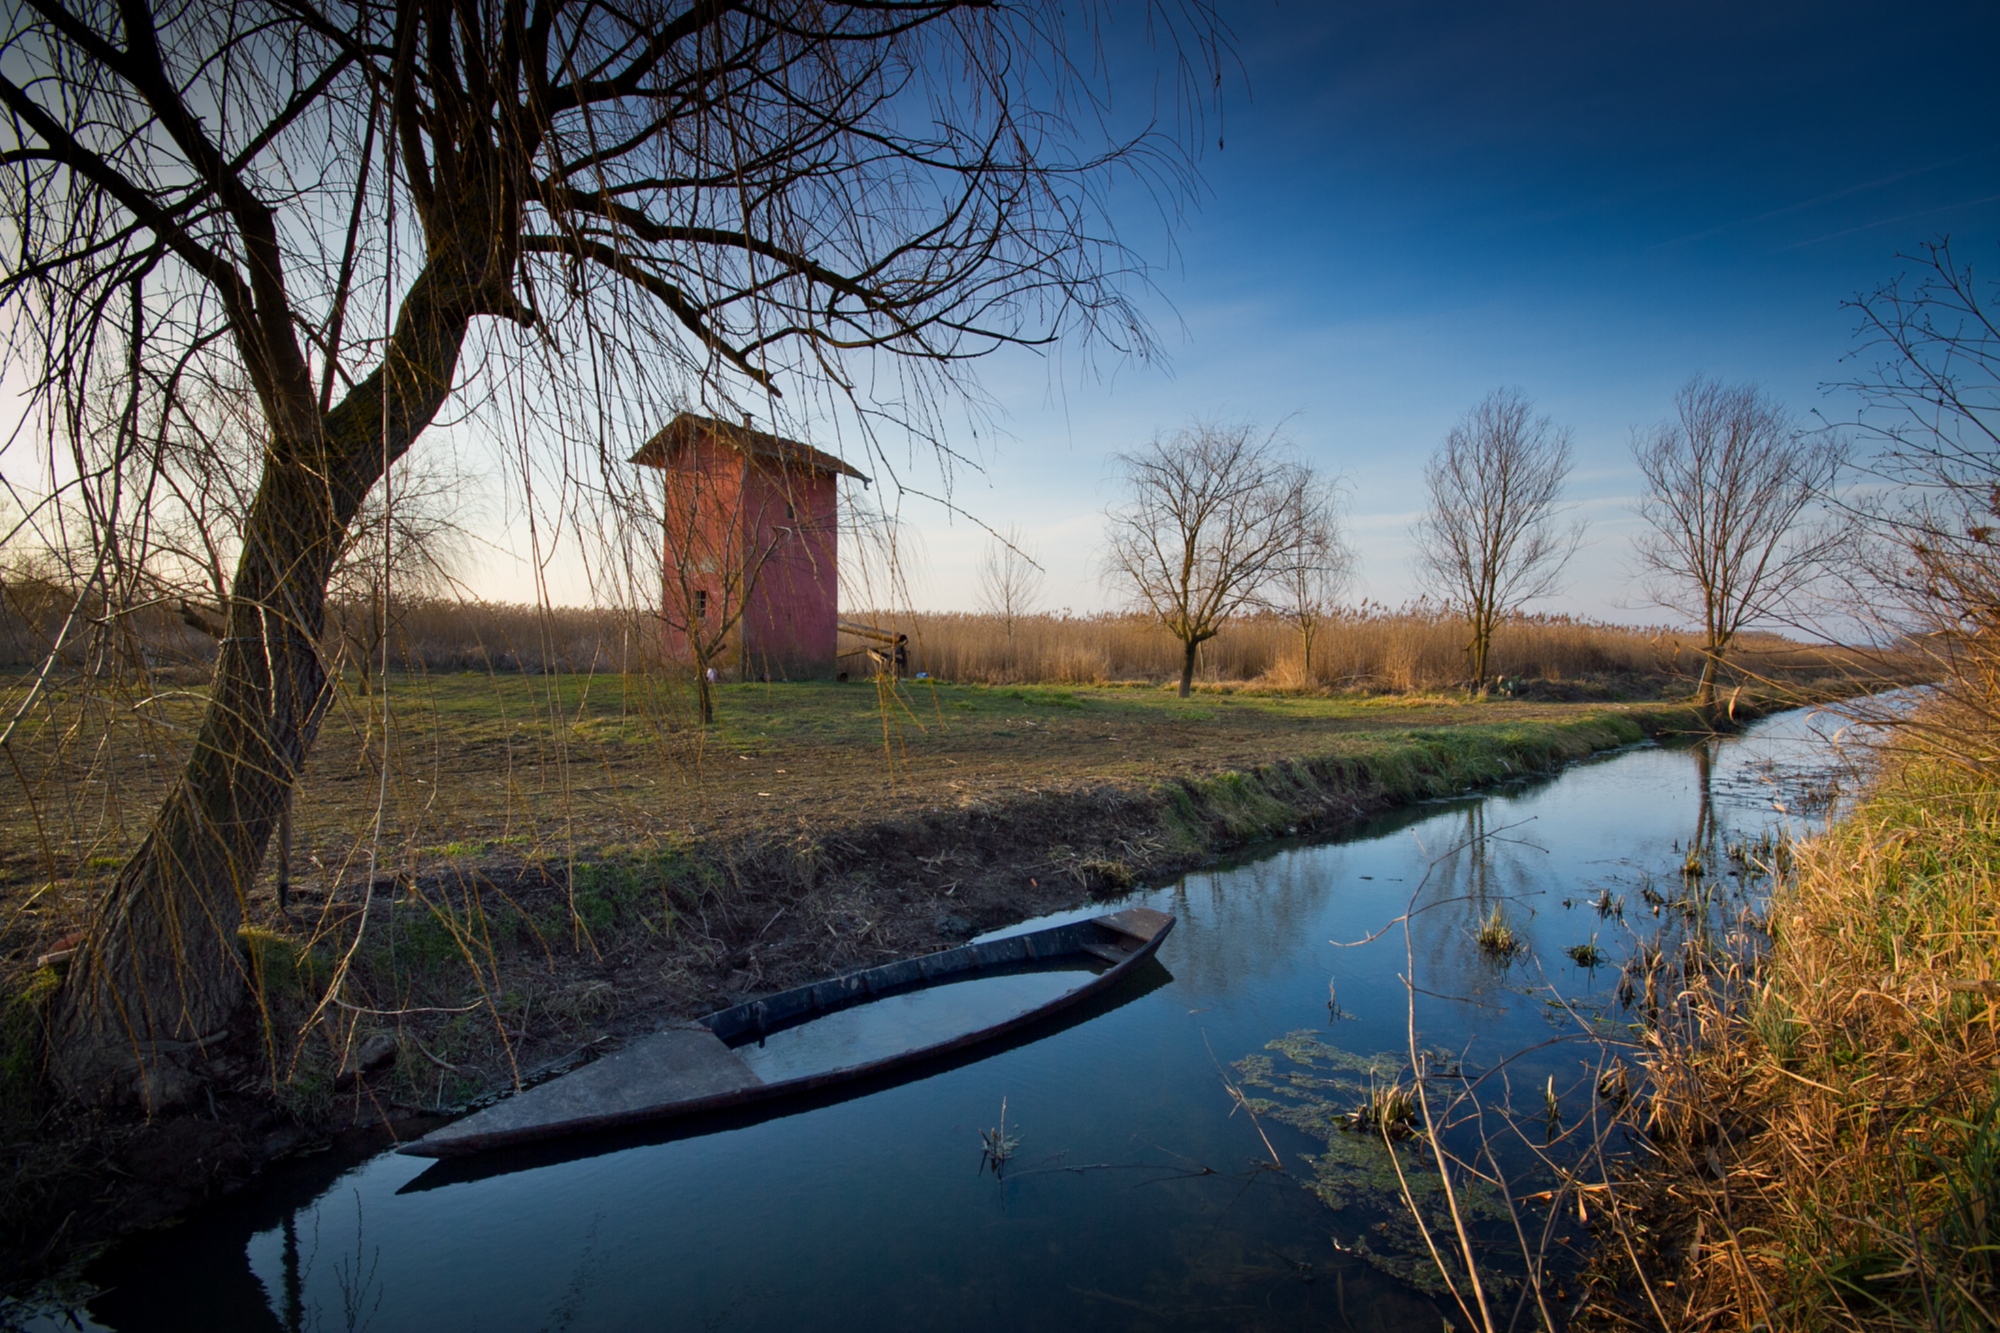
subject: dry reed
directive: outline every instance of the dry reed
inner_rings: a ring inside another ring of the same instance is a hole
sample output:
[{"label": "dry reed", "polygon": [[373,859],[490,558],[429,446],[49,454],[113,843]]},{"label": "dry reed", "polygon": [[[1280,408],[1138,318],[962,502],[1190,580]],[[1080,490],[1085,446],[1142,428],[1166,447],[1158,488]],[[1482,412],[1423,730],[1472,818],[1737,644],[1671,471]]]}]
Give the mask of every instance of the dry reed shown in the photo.
[{"label": "dry reed", "polygon": [[1798,847],[1770,906],[1770,948],[1763,960],[1692,974],[1681,1020],[1655,1034],[1648,1066],[1649,1130],[1659,1161],[1639,1179],[1646,1236],[1631,1230],[1633,1308],[1674,1329],[1874,1329],[1995,1327],[2000,1321],[2000,1101],[1995,1101],[2000,1039],[2000,790],[1931,753],[1906,752],[1891,759],[1872,794],[1841,827]]},{"label": "dry reed", "polygon": [[[1462,622],[1422,610],[1367,606],[1346,612],[1328,624],[1315,644],[1312,679],[1304,678],[1298,632],[1274,615],[1237,619],[1201,648],[1197,680],[1211,685],[1241,683],[1273,688],[1416,692],[1453,688],[1470,681],[1466,630]],[[1163,682],[1179,675],[1179,643],[1146,618],[1128,614],[1042,615],[1017,618],[1010,636],[1001,617],[947,612],[903,614],[855,612],[855,618],[893,625],[912,634],[912,665],[947,680],[995,684],[1048,683]],[[1691,681],[1699,672],[1700,656],[1692,638],[1670,630],[1616,626],[1565,616],[1522,616],[1505,621],[1497,631],[1490,670],[1514,680],[1592,684]],[[1841,673],[1858,665],[1849,655],[1766,635],[1751,635],[1742,641],[1737,660],[1752,678],[1801,679]]]},{"label": "dry reed", "polygon": [[[1033,615],[1007,618],[973,613],[847,610],[844,617],[909,633],[912,669],[946,680],[992,684],[1160,682],[1178,677],[1181,648],[1156,622],[1127,613]],[[1238,618],[1201,647],[1196,680],[1209,685],[1245,684],[1267,688],[1408,693],[1454,688],[1470,680],[1465,625],[1422,608],[1391,609],[1370,604],[1343,612],[1324,627],[1315,643],[1311,679],[1304,675],[1298,631],[1273,614]],[[625,671],[655,664],[658,620],[647,608],[555,607],[439,597],[391,606],[386,647],[391,666],[436,671]],[[1695,678],[1702,660],[1692,637],[1669,629],[1615,626],[1567,616],[1514,616],[1497,629],[1490,670],[1502,678],[1562,684],[1658,687]],[[87,670],[112,656],[153,667],[208,667],[215,643],[163,603],[115,618],[112,629],[68,634],[61,655],[66,668]],[[0,667],[36,667],[59,637],[77,599],[59,580],[16,572],[0,579]],[[1731,661],[1745,679],[1792,682],[1867,671],[1857,655],[1757,633],[1739,639]],[[327,655],[350,665],[358,650],[375,659],[384,649],[372,632],[368,607],[336,604],[328,608]],[[93,606],[84,605],[82,619],[103,623]]]}]

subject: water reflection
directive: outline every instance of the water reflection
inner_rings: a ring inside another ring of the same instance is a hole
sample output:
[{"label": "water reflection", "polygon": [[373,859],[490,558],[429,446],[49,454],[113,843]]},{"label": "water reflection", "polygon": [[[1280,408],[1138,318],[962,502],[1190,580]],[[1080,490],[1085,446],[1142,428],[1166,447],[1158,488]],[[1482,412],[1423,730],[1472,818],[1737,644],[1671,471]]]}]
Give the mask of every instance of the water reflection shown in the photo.
[{"label": "water reflection", "polygon": [[[1512,1173],[1604,1131],[1598,1028],[1626,1022],[1618,1005],[1637,937],[1678,917],[1690,847],[1718,868],[1704,894],[1741,894],[1742,879],[1721,872],[1729,850],[1800,822],[1798,793],[1819,742],[1799,716],[1763,724],[1747,740],[1676,750],[1647,746],[1574,768],[1557,780],[1394,812],[1324,846],[1283,845],[1133,897],[1181,917],[1148,977],[1043,1029],[908,1078],[756,1115],[430,1166],[411,1158],[305,1159],[183,1225],[127,1242],[91,1270],[105,1291],[77,1316],[83,1328],[729,1329],[1350,1327],[1435,1333],[1444,1313],[1384,1197],[1388,1157],[1330,1124],[1419,1050],[1489,1104],[1513,1109],[1518,1135],[1494,1138],[1495,1161]],[[1018,1149],[1001,1178],[980,1169],[980,1130],[995,1125],[1003,1097]],[[1526,945],[1511,961],[1480,950],[1478,925],[1499,905]],[[1409,932],[1342,949],[1404,914],[1422,887]],[[1446,1142],[1468,1155],[1479,1150],[1478,1126],[1461,1121]],[[1595,939],[1608,951],[1604,966],[1582,966],[1568,952]],[[1468,1198],[1480,1226],[1509,1227],[1488,1199]],[[1412,1155],[1405,1175],[1436,1170]]]}]

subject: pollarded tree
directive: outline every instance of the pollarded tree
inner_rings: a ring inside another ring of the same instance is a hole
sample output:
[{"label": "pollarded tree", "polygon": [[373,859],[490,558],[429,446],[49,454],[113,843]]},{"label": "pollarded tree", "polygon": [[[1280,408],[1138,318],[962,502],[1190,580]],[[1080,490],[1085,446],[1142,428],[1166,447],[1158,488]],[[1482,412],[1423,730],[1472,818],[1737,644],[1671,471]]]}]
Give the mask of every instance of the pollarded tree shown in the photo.
[{"label": "pollarded tree", "polygon": [[[94,581],[130,563],[108,540],[127,514],[160,498],[151,478],[188,386],[248,380],[265,444],[233,551],[213,690],[188,762],[98,911],[55,1013],[57,1075],[79,1095],[169,1101],[191,1093],[185,1060],[228,1024],[245,986],[235,932],[278,811],[316,738],[327,692],[321,641],[329,575],[365,498],[442,412],[491,405],[498,426],[539,435],[563,466],[583,441],[606,471],[673,406],[799,387],[922,427],[968,358],[1004,345],[1092,335],[1144,353],[1146,335],[1120,279],[1134,270],[1101,208],[1107,175],[1131,169],[1178,198],[1188,161],[1172,140],[1103,138],[1104,91],[1064,55],[1078,20],[1052,0],[995,5],[955,0],[646,0],[608,6],[561,1],[241,0],[149,6],[133,0],[23,0],[0,39],[0,212],[5,215],[9,366],[37,390],[49,491],[84,506],[107,539]],[[1202,3],[1157,10],[1194,86],[1209,87],[1221,29]],[[871,379],[866,359],[883,353],[903,369]]]},{"label": "pollarded tree", "polygon": [[1529,603],[1556,591],[1563,568],[1581,540],[1582,526],[1559,527],[1563,491],[1571,465],[1570,432],[1533,413],[1532,403],[1517,390],[1501,389],[1489,394],[1453,428],[1424,471],[1430,506],[1414,528],[1420,582],[1448,611],[1466,619],[1474,687],[1484,693],[1493,636],[1500,622]]},{"label": "pollarded tree", "polygon": [[1845,457],[1836,437],[1799,430],[1782,408],[1752,385],[1729,386],[1696,376],[1676,394],[1674,416],[1634,438],[1632,452],[1648,487],[1637,508],[1649,529],[1635,545],[1649,596],[1659,605],[1688,616],[1702,628],[1704,658],[1695,701],[1709,705],[1730,644],[1747,625],[1785,611],[1819,576],[1844,537],[1836,525],[1807,523],[1813,505],[1828,495]]},{"label": "pollarded tree", "polygon": [[1137,451],[1117,456],[1130,498],[1109,511],[1107,572],[1137,606],[1175,636],[1185,650],[1178,694],[1190,695],[1198,650],[1235,614],[1261,604],[1275,580],[1298,561],[1312,530],[1314,473],[1293,458],[1275,432],[1261,435],[1253,425],[1198,421]]}]

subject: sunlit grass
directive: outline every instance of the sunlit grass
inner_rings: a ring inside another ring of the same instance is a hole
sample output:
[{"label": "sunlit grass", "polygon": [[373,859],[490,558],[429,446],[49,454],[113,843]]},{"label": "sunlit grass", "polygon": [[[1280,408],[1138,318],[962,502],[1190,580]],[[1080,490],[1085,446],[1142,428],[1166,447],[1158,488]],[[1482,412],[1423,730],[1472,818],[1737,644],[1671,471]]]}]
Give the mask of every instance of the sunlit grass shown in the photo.
[{"label": "sunlit grass", "polygon": [[[1675,1290],[1675,1305],[1755,1311],[1770,1329],[1991,1327],[2000,1306],[2000,1084],[2000,789],[1923,754],[1892,759],[1873,792],[1840,828],[1797,846],[1770,909],[1771,946],[1748,984],[1700,996],[1690,1029],[1669,1038],[1652,1068],[1655,1135],[1674,1180],[1702,1183],[1680,1225],[1701,1227],[1705,1238]],[[1728,1231],[1709,1194],[1719,1173],[1729,1193]]]}]

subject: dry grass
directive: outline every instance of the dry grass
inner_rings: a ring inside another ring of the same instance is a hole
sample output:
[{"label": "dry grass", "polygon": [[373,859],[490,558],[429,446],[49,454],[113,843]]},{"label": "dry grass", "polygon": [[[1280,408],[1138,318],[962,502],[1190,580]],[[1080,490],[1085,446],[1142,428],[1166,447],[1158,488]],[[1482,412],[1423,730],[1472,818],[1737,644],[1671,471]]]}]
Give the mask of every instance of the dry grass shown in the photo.
[{"label": "dry grass", "polygon": [[1627,1232],[1644,1284],[1628,1271],[1636,1311],[1675,1329],[1957,1329],[2000,1325],[2000,1025],[2000,789],[1933,755],[1910,752],[1892,758],[1872,794],[1842,827],[1799,847],[1771,905],[1769,954],[1755,966],[1694,973],[1683,1015],[1658,1034],[1648,1063],[1650,1135],[1661,1157],[1644,1181],[1648,1236]]},{"label": "dry grass", "polygon": [[[848,610],[847,618],[896,628],[912,635],[911,670],[954,682],[996,684],[1158,683],[1178,676],[1181,648],[1157,623],[1126,613],[1017,617],[1010,636],[1004,618],[987,614]],[[1463,623],[1419,609],[1394,610],[1370,605],[1347,612],[1324,627],[1309,672],[1304,669],[1297,632],[1275,615],[1240,617],[1200,649],[1197,679],[1205,684],[1406,694],[1458,688],[1470,679]],[[639,670],[657,664],[657,622],[647,611],[434,599],[397,604],[391,610],[387,649],[392,667],[436,671],[566,672]],[[1603,695],[1672,693],[1698,676],[1701,660],[1691,637],[1672,630],[1615,626],[1564,616],[1525,616],[1506,621],[1496,633],[1491,669],[1497,676]],[[66,667],[91,670],[108,661],[202,668],[213,662],[213,641],[181,621],[171,608],[155,605],[117,621],[116,641],[73,629],[62,653]],[[34,667],[49,649],[68,617],[74,599],[54,581],[17,578],[0,585],[0,666]],[[1775,635],[1742,637],[1731,654],[1742,680],[1792,684],[1837,675],[1880,673],[1883,665],[1856,653],[1801,644]],[[365,608],[337,605],[329,609],[328,656],[352,663],[356,650],[379,656]]]},{"label": "dry grass", "polygon": [[[413,667],[433,671],[484,670],[542,672],[633,670],[655,657],[657,618],[612,608],[562,607],[443,598],[397,603],[390,610],[387,647],[392,667]],[[214,660],[214,638],[186,622],[176,608],[156,601],[106,622],[99,600],[87,598],[81,603],[62,580],[0,569],[0,668],[36,668],[60,639],[59,659],[65,668],[100,673],[143,666],[209,668]],[[367,643],[371,657],[380,650],[368,628],[367,607],[334,604],[329,609],[325,648],[330,659],[351,661],[356,647]]]}]

